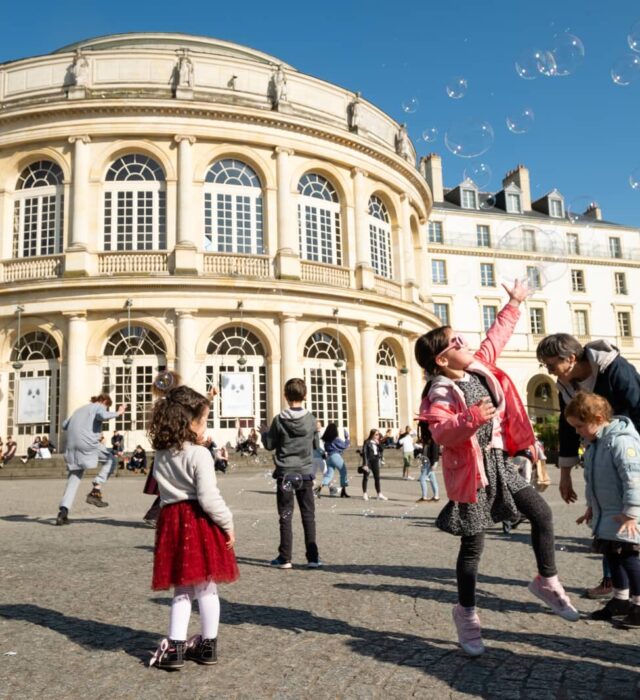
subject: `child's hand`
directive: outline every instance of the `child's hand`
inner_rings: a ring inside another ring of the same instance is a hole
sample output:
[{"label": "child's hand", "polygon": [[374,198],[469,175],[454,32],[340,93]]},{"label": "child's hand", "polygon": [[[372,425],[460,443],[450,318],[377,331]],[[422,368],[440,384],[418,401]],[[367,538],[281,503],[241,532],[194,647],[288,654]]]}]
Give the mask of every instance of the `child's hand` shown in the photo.
[{"label": "child's hand", "polygon": [[621,523],[621,526],[617,533],[621,535],[626,535],[629,537],[637,537],[639,533],[637,519],[634,517],[628,516],[623,513],[613,517],[615,521]]},{"label": "child's hand", "polygon": [[592,519],[592,508],[588,507],[583,515],[579,517],[576,521],[577,524],[590,523]]},{"label": "child's hand", "polygon": [[127,404],[123,403],[118,408],[116,412],[120,415],[122,415],[125,413],[127,406]]},{"label": "child's hand", "polygon": [[235,535],[234,531],[230,531],[226,533],[227,542],[226,540],[226,548],[230,550],[234,547],[235,541]]},{"label": "child's hand", "polygon": [[513,306],[519,306],[532,293],[528,286],[518,279],[515,279],[513,287],[509,288],[505,283],[501,284],[509,296],[509,303]]},{"label": "child's hand", "polygon": [[496,414],[496,410],[491,401],[487,396],[479,401],[476,405],[479,409],[480,415],[484,423],[488,422],[494,418]]}]

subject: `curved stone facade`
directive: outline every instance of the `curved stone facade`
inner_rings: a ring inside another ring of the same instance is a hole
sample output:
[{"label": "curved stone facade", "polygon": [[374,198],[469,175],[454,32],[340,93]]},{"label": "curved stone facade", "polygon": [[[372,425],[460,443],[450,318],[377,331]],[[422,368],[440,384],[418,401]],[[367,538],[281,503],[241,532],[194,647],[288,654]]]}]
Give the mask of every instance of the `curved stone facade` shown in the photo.
[{"label": "curved stone facade", "polygon": [[[176,367],[190,385],[200,389],[249,376],[242,391],[251,396],[251,412],[239,420],[243,428],[257,425],[280,408],[282,382],[292,376],[305,376],[311,388],[310,405],[325,423],[335,419],[361,441],[370,427],[397,427],[410,421],[418,405],[422,376],[412,357],[412,340],[437,321],[425,305],[429,295],[426,223],[431,205],[430,189],[415,167],[415,154],[400,125],[354,93],[306,75],[260,52],[215,40],[171,34],[136,34],[90,39],[45,56],[11,62],[0,67],[0,292],[1,434],[14,433],[22,450],[33,434],[48,433],[60,440],[59,420],[103,387],[133,407],[118,427],[129,432],[128,446],[144,441],[144,416],[149,404],[148,381],[159,366]],[[235,436],[237,411],[215,399],[209,424],[222,441]],[[50,399],[40,422],[23,423],[26,388],[48,389]]]}]

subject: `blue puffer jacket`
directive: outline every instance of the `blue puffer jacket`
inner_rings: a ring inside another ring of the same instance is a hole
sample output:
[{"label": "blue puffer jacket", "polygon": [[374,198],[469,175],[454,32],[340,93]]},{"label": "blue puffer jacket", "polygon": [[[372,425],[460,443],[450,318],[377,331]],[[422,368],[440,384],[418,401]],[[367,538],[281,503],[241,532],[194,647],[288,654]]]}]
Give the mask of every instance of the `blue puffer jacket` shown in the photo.
[{"label": "blue puffer jacket", "polygon": [[593,512],[591,525],[594,536],[605,540],[633,542],[640,545],[640,534],[636,538],[618,534],[621,524],[613,518],[623,512],[638,519],[640,515],[640,437],[629,417],[617,416],[598,433],[597,439],[590,443],[586,450],[584,458],[585,465],[586,499]]}]

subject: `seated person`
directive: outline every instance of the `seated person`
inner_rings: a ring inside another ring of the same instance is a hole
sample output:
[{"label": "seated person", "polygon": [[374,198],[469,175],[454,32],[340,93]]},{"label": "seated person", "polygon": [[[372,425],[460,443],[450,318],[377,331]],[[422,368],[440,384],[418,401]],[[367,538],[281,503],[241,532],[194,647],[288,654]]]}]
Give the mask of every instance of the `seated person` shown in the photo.
[{"label": "seated person", "polygon": [[146,468],[147,464],[146,453],[141,445],[137,445],[128,462],[127,466],[128,470],[141,473],[146,475]]},{"label": "seated person", "polygon": [[12,460],[16,453],[17,447],[17,443],[13,440],[13,436],[9,435],[7,440],[4,453],[2,455],[2,463],[0,466],[0,468],[8,463]]}]

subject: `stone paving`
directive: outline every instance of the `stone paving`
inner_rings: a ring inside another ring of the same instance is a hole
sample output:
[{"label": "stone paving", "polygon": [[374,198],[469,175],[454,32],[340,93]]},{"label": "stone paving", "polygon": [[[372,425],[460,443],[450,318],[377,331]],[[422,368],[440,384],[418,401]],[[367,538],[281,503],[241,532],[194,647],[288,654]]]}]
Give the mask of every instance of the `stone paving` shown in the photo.
[{"label": "stone paving", "polygon": [[[141,524],[141,516],[152,500],[141,493],[142,479],[112,479],[105,491],[111,507],[99,510],[84,503],[81,489],[70,527],[53,527],[63,480],[0,481],[0,698],[40,699],[277,698],[493,698],[578,699],[639,697],[638,652],[639,631],[627,631],[584,619],[573,625],[549,613],[525,588],[534,571],[527,524],[506,538],[498,527],[490,533],[481,569],[479,603],[487,654],[474,660],[463,655],[456,646],[451,614],[455,593],[456,539],[437,531],[432,523],[441,503],[414,504],[420,490],[416,482],[401,481],[395,468],[383,474],[383,487],[389,502],[324,497],[317,502],[318,538],[325,570],[305,570],[299,515],[294,513],[294,570],[273,570],[264,564],[277,553],[277,524],[271,478],[265,478],[266,464],[252,472],[235,470],[220,479],[221,488],[235,515],[241,581],[221,588],[222,608],[218,666],[206,668],[190,664],[173,675],[144,666],[167,626],[170,594],[149,591],[154,531]],[[583,507],[563,505],[554,485],[545,493],[555,513],[560,573],[581,612],[590,613],[598,604],[578,597],[583,587],[600,579],[600,561],[586,550],[588,530],[574,524]],[[190,632],[198,633],[198,616],[194,609]],[[360,491],[353,478],[352,496]]]}]

